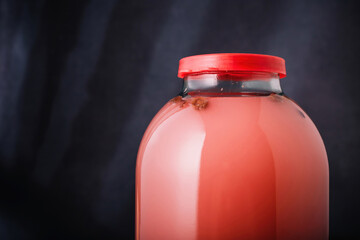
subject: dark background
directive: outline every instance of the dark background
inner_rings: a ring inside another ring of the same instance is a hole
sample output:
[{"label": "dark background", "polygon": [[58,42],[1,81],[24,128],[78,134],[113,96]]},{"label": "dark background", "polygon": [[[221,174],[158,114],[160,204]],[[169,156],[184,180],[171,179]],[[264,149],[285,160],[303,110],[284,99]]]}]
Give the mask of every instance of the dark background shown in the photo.
[{"label": "dark background", "polygon": [[312,118],[323,137],[328,153],[330,168],[330,239],[360,239],[360,146],[359,142],[360,102],[359,56],[360,30],[359,8],[354,1],[235,1],[213,0],[194,1],[188,0],[117,1],[113,0],[33,1],[0,0],[0,239],[134,239],[134,176],[137,148],[148,123],[165,102],[179,92],[182,81],[176,77],[179,58],[190,55],[217,52],[251,52],[277,55],[286,59],[288,75],[282,82],[285,93],[297,101]]}]

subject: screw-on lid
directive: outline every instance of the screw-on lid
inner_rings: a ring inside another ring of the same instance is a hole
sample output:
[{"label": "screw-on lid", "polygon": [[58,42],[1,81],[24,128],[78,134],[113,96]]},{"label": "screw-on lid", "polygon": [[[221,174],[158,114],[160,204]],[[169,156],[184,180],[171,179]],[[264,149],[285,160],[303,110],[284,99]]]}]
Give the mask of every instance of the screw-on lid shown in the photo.
[{"label": "screw-on lid", "polygon": [[221,53],[217,54],[210,54],[196,55],[183,58],[179,61],[178,77],[183,78],[186,76],[191,74],[225,72],[237,72],[241,71],[250,72],[265,72],[278,73],[280,78],[286,77],[285,60],[279,57],[268,55],[256,54],[234,53]]}]

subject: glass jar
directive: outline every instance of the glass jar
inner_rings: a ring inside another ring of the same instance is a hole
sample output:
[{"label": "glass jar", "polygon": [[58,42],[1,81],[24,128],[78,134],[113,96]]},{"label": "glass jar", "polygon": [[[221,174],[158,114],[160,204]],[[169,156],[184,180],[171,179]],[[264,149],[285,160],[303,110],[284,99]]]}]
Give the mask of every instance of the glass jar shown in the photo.
[{"label": "glass jar", "polygon": [[136,238],[141,240],[154,239],[207,239],[328,239],[329,180],[327,155],[321,136],[308,115],[293,101],[284,95],[280,85],[280,79],[286,76],[284,59],[272,56],[252,54],[210,54],[187,57],[180,61],[179,76],[184,79],[182,92],[166,104],[153,119],[145,133],[138,152],[136,172]]}]

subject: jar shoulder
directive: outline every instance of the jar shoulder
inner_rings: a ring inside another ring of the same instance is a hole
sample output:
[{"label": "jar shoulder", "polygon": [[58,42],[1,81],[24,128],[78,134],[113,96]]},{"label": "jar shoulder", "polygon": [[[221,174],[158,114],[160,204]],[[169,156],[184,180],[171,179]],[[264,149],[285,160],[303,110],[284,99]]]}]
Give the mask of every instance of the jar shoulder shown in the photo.
[{"label": "jar shoulder", "polygon": [[[287,97],[281,95],[273,94],[273,95],[257,97],[220,97],[180,98],[170,101],[159,111],[150,124],[144,135],[140,148],[139,155],[148,145],[163,144],[173,138],[180,144],[183,144],[191,138],[199,139],[199,141],[207,140],[207,142],[225,142],[238,146],[242,139],[264,139],[273,149],[283,149],[284,145],[299,149],[307,148],[316,149],[322,154],[326,156],[325,148],[320,135],[316,127],[308,115],[292,100]],[[202,138],[195,138],[200,135],[205,136]],[[199,108],[199,104],[204,104]]]}]

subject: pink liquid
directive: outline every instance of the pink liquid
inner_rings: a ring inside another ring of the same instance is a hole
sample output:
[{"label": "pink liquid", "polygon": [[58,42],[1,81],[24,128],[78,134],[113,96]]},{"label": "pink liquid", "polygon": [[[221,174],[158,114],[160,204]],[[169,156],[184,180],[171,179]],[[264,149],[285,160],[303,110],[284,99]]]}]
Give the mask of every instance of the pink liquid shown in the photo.
[{"label": "pink liquid", "polygon": [[321,138],[316,128],[308,116],[294,103],[285,97],[274,95],[269,96],[207,97],[208,103],[205,109],[197,110],[191,104],[167,103],[155,117],[149,126],[142,141],[138,155],[137,170],[137,220],[136,235],[137,239],[259,239],[328,239],[328,165],[325,149]]}]

